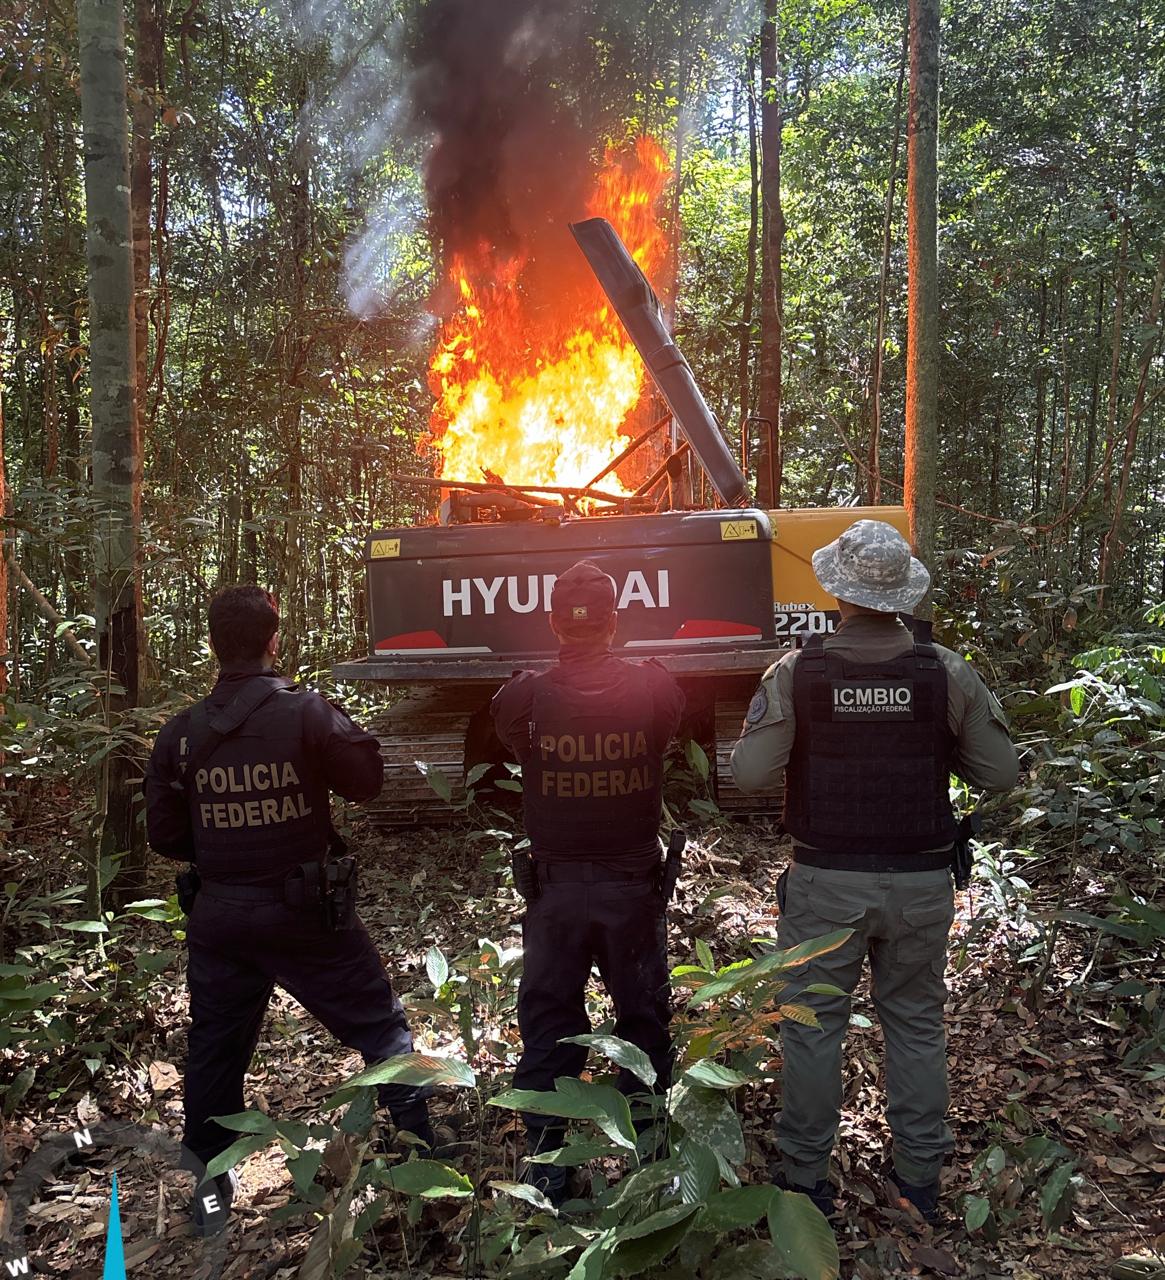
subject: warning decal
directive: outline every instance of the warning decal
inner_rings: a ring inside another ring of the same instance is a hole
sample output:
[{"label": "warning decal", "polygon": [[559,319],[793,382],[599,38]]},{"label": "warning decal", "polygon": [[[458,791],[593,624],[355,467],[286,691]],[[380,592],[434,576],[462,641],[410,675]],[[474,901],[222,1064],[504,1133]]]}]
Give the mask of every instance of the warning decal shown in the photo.
[{"label": "warning decal", "polygon": [[371,541],[370,559],[395,558],[400,558],[400,538],[392,539],[375,539]]},{"label": "warning decal", "polygon": [[757,540],[758,536],[757,521],[752,519],[720,521],[720,536],[723,541],[738,540]]}]

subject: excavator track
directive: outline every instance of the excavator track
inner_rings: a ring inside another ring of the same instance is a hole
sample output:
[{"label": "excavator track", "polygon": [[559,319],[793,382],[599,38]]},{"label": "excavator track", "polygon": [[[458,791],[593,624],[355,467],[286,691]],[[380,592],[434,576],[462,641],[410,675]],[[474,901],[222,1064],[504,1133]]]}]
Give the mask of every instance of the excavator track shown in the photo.
[{"label": "excavator track", "polygon": [[732,749],[739,736],[748,705],[748,699],[718,699],[715,705],[715,771],[717,803],[722,812],[734,816],[752,816],[779,817],[783,807],[783,788],[763,794],[744,793],[736,785],[730,766]]},{"label": "excavator track", "polygon": [[[365,807],[368,815],[379,827],[411,827],[449,824],[456,817],[465,798],[465,748],[470,721],[487,705],[494,688],[472,685],[449,688],[420,688],[409,692],[369,724],[370,731],[378,738],[385,764],[385,783],[379,798]],[[419,760],[441,775],[448,785],[449,801],[442,797],[416,765]]]},{"label": "excavator track", "polygon": [[[368,725],[378,740],[385,763],[385,783],[380,796],[366,807],[366,814],[379,826],[396,828],[447,825],[463,812],[466,745],[474,718],[484,712],[497,685],[464,684],[445,688],[422,687],[411,690]],[[715,705],[715,781],[717,805],[726,814],[733,816],[780,816],[783,794],[781,790],[761,795],[743,793],[736,787],[729,762],[747,707],[747,698],[717,698]],[[418,768],[418,760],[443,776],[450,798],[445,800]]]}]

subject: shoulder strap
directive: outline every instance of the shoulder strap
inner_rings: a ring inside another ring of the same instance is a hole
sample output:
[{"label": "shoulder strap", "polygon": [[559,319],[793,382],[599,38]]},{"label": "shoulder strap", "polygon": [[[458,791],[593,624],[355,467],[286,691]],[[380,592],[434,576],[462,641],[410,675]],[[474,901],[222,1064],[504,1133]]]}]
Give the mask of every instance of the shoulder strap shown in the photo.
[{"label": "shoulder strap", "polygon": [[815,672],[825,667],[824,635],[815,632],[802,646],[797,657],[797,669],[803,668],[806,673]]},{"label": "shoulder strap", "polygon": [[204,699],[195,704],[191,711],[190,748],[182,775],[182,790],[190,791],[197,772],[208,762],[223,740],[235,732],[263,705],[278,692],[295,687],[291,682],[252,680],[223,708],[211,714]]},{"label": "shoulder strap", "polygon": [[925,670],[932,670],[938,668],[940,661],[938,654],[933,644],[916,642],[913,649],[916,667]]}]

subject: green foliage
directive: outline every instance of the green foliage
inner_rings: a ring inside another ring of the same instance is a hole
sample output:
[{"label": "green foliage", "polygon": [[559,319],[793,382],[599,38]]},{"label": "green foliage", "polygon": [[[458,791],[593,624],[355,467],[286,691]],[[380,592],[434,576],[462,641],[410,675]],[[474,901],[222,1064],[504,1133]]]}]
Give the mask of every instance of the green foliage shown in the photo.
[{"label": "green foliage", "polygon": [[[456,1034],[468,1059],[472,1059],[484,1048],[499,1062],[507,1063],[516,1058],[517,1050],[514,1044],[502,1037],[502,1030],[516,1019],[517,993],[522,964],[521,948],[507,948],[488,939],[481,939],[475,949],[450,962],[437,947],[431,948],[425,959],[426,973],[434,989],[432,999],[411,994],[405,1001],[410,1011],[431,1021],[438,1032]],[[486,837],[504,839],[505,832],[487,832]]]},{"label": "green foliage", "polygon": [[1165,647],[1159,634],[1123,634],[1076,657],[1077,673],[1050,686],[1044,694],[1008,709],[1022,732],[1047,734],[1019,797],[1023,806],[1020,826],[1059,833],[1098,854],[1143,856],[1147,849],[1161,847],[1162,829],[1158,798],[1165,764],[1165,709],[1160,701],[1165,674]]},{"label": "green foliage", "polygon": [[977,1158],[972,1168],[977,1189],[964,1197],[963,1208],[964,1222],[968,1231],[981,1231],[987,1240],[996,1242],[1019,1217],[1018,1206],[1022,1199],[1038,1194],[1043,1226],[1050,1232],[1062,1227],[1070,1214],[1075,1192],[1081,1181],[1067,1149],[1044,1134],[1035,1133],[1019,1141],[1000,1139]]},{"label": "green foliage", "polygon": [[[85,886],[75,885],[46,894],[20,895],[20,886],[13,882],[4,885],[3,918],[6,936],[20,938],[11,962],[0,964],[0,1048],[22,1067],[28,1086],[35,1075],[54,1098],[79,1079],[96,1074],[121,1040],[126,1019],[149,1018],[148,1005],[177,964],[178,949],[164,944],[181,937],[184,918],[175,899],[140,899],[118,911],[106,910],[99,919],[63,918],[84,911]],[[103,867],[102,882],[108,884],[114,869],[111,862]]]}]

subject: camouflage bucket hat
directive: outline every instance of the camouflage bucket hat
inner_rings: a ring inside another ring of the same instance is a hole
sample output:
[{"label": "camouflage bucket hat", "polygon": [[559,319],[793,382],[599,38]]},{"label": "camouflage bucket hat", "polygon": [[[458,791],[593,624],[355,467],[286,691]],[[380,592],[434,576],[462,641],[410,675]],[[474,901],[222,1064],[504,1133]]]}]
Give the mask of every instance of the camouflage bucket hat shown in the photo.
[{"label": "camouflage bucket hat", "polygon": [[909,543],[892,525],[882,521],[864,519],[855,522],[833,542],[815,552],[812,558],[814,572],[823,588],[838,599],[886,613],[912,611],[925,594],[931,581],[928,569],[912,555]]}]

